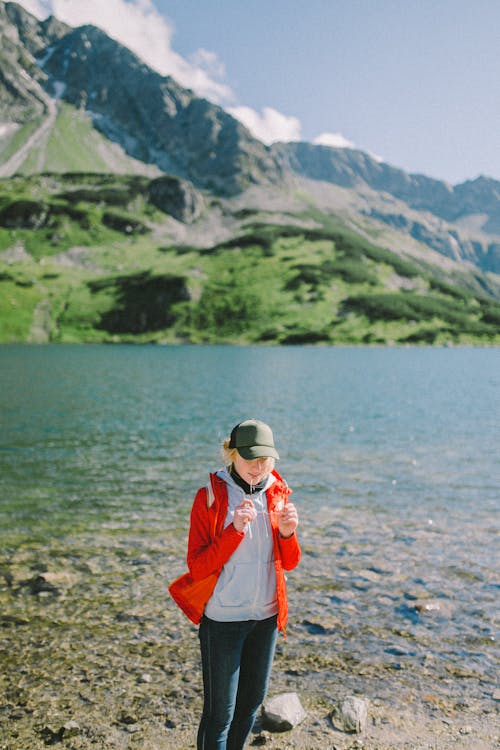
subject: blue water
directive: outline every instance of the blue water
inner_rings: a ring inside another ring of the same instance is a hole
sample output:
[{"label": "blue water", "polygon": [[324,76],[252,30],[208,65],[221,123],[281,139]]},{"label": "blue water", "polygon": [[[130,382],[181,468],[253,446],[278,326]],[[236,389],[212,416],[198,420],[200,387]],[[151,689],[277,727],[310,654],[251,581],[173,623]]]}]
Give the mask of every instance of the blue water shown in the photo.
[{"label": "blue water", "polygon": [[367,506],[407,516],[447,513],[464,517],[493,514],[498,508],[500,480],[500,349],[445,349],[385,349],[289,347],[194,347],[4,346],[0,348],[0,490],[10,527],[14,518],[21,519],[28,533],[47,521],[53,534],[59,529],[49,521],[52,511],[63,528],[67,512],[84,524],[98,510],[103,512],[183,505],[211,468],[220,464],[218,444],[238,420],[253,415],[271,423],[281,455],[280,467],[295,488],[305,509],[320,504]]},{"label": "blue water", "polygon": [[[105,554],[107,534],[115,534],[113,544],[125,544],[132,533],[147,550],[149,534],[177,540],[171,546],[172,559],[180,558],[179,539],[184,540],[193,493],[221,463],[219,444],[236,422],[248,417],[262,418],[272,425],[281,458],[278,467],[293,489],[299,515],[304,559],[291,581],[297,633],[307,642],[307,625],[300,627],[300,617],[322,623],[332,617],[341,624],[332,632],[349,634],[336,647],[377,664],[407,649],[407,630],[413,646],[405,658],[413,661],[418,676],[430,653],[436,660],[436,674],[445,675],[448,662],[482,674],[480,685],[494,681],[498,637],[500,464],[500,348],[394,348],[75,346],[0,346],[0,548],[7,560],[21,545],[27,550],[57,544],[58,554],[95,538]],[[412,603],[422,595],[442,608],[428,618],[417,615]],[[326,635],[324,649],[332,648],[331,635]]]},{"label": "blue water", "polygon": [[[407,711],[415,710],[414,740],[423,748],[427,714],[459,746],[461,727],[471,726],[463,740],[484,748],[476,728],[492,737],[498,685],[499,518],[500,494],[500,349],[462,348],[165,347],[121,346],[0,346],[0,614],[5,667],[5,727],[15,735],[24,720],[31,728],[62,725],[71,716],[98,738],[116,729],[107,720],[141,698],[135,675],[150,674],[144,716],[163,709],[171,669],[179,666],[179,702],[198,700],[200,679],[192,628],[167,596],[167,582],[183,570],[188,516],[194,491],[221,462],[218,445],[237,420],[250,416],[266,419],[272,424],[281,456],[278,466],[293,489],[300,518],[301,564],[288,574],[290,617],[287,642],[280,641],[273,677],[324,711],[334,695],[363,695],[383,706],[389,731],[396,732]],[[26,583],[43,573],[56,584],[58,594],[33,594]],[[193,655],[182,665],[178,648],[188,642]]]}]

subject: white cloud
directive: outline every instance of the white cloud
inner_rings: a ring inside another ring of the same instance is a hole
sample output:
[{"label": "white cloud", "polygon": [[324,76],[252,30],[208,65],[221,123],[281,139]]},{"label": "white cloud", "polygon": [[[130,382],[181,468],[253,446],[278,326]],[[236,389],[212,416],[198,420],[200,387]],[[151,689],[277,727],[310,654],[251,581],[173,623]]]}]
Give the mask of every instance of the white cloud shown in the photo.
[{"label": "white cloud", "polygon": [[256,138],[267,144],[278,142],[299,141],[301,138],[301,124],[298,118],[285,115],[270,107],[265,107],[262,112],[262,115],[252,108],[244,106],[239,106],[227,109],[230,114],[244,124]]},{"label": "white cloud", "polygon": [[163,75],[170,75],[183,86],[194,90],[197,94],[217,103],[231,102],[235,98],[230,88],[221,80],[224,74],[224,68],[214,53],[202,49],[195,53],[190,62],[175,52],[172,48],[173,29],[165,17],[158,12],[151,0],[72,0],[17,0],[29,11],[41,19],[51,15],[73,27],[88,24],[96,25],[116,40],[125,45],[142,59],[148,65]]},{"label": "white cloud", "polygon": [[[73,27],[88,24],[96,25],[113,38],[127,47],[148,65],[163,75],[170,75],[181,85],[192,90],[197,94],[225,107],[230,114],[242,122],[256,138],[267,144],[301,140],[301,121],[296,117],[286,115],[271,107],[264,107],[261,113],[247,106],[227,106],[236,100],[231,89],[224,81],[226,74],[225,67],[214,52],[202,48],[196,51],[187,60],[172,49],[173,24],[156,9],[153,0],[81,0],[17,0],[26,10],[41,20],[51,14]],[[340,133],[323,132],[312,143],[338,148],[358,148],[355,144]],[[380,156],[369,154],[378,161],[383,161]]]},{"label": "white cloud", "polygon": [[[359,147],[353,142],[346,138],[340,133],[331,133],[325,132],[316,137],[312,142],[316,145],[322,145],[337,148],[346,148],[359,150]],[[379,163],[384,163],[384,158],[366,149],[362,149],[366,153],[375,161]]]},{"label": "white cloud", "polygon": [[[271,107],[265,107],[260,113],[249,107],[243,106],[227,107],[236,99],[231,89],[224,81],[226,74],[225,67],[214,52],[202,48],[196,51],[187,59],[175,52],[172,46],[174,27],[156,8],[153,0],[56,0],[17,0],[31,13],[41,19],[51,15],[73,27],[88,24],[98,26],[110,36],[126,46],[148,65],[163,75],[170,75],[181,85],[191,89],[198,95],[226,107],[228,112],[243,123],[255,137],[267,144],[301,140],[301,123],[298,118],[284,114]],[[353,145],[346,141],[344,145]]]},{"label": "white cloud", "polygon": [[30,13],[40,20],[45,18],[47,15],[47,9],[45,4],[43,1],[35,0],[18,0],[18,4],[22,6]]},{"label": "white cloud", "polygon": [[314,145],[321,145],[328,146],[336,148],[356,148],[355,144],[340,133],[330,133],[326,132],[317,136],[313,141]]},{"label": "white cloud", "polygon": [[214,78],[224,79],[226,72],[225,67],[214,52],[201,48],[190,56],[190,63],[194,66],[205,70],[207,74]]}]

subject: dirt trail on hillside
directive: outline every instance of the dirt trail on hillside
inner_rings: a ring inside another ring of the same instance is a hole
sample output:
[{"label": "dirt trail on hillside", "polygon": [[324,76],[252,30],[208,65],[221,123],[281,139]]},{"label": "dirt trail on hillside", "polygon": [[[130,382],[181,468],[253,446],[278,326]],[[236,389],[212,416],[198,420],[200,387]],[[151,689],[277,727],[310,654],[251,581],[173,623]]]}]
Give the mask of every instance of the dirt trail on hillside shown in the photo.
[{"label": "dirt trail on hillside", "polygon": [[46,106],[47,116],[39,127],[10,159],[0,166],[0,177],[10,177],[18,171],[28,156],[31,150],[38,147],[42,147],[37,166],[38,170],[42,170],[45,154],[44,147],[49,134],[55,122],[58,111],[57,103],[52,99],[39,87],[36,93]]}]

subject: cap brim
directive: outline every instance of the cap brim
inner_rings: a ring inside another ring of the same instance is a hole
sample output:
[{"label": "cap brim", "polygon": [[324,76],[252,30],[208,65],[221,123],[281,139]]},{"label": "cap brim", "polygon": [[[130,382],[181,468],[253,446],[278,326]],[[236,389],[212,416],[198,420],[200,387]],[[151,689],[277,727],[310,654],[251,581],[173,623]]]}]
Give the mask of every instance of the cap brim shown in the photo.
[{"label": "cap brim", "polygon": [[237,450],[239,454],[243,459],[248,460],[252,460],[258,458],[264,458],[271,457],[279,460],[279,455],[275,448],[268,446],[245,446],[243,447],[238,447]]}]

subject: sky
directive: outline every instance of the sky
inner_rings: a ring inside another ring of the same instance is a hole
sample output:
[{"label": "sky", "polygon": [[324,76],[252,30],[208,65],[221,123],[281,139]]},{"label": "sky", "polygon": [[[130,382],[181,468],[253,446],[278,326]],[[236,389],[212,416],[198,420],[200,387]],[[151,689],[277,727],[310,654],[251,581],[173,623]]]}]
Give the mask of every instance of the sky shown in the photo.
[{"label": "sky", "polygon": [[128,47],[153,68],[229,111],[265,143],[301,140],[333,146],[356,148],[396,167],[455,184],[484,175],[500,181],[500,0],[281,0],[17,0],[39,19],[51,14],[73,26],[92,23]]}]

